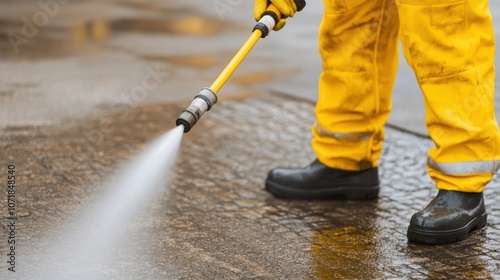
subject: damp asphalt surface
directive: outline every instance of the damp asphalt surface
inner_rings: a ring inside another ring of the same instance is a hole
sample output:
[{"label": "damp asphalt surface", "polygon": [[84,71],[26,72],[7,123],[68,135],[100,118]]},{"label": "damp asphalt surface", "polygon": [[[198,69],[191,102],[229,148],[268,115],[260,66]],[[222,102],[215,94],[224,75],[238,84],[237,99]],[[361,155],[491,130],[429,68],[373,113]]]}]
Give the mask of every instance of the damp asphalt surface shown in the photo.
[{"label": "damp asphalt surface", "polygon": [[[310,144],[317,74],[315,33],[319,3],[310,3],[310,9],[284,30],[261,42],[222,91],[219,102],[183,139],[175,172],[163,195],[120,229],[130,238],[113,251],[111,260],[82,269],[106,279],[500,279],[500,179],[496,176],[485,191],[489,225],[460,243],[443,246],[426,246],[406,242],[406,229],[411,215],[425,206],[437,192],[426,173],[426,152],[433,145],[429,139],[388,126],[380,168],[382,190],[378,200],[364,202],[326,201],[288,201],[274,198],[262,189],[268,171],[275,166],[304,166],[314,159]],[[32,273],[41,267],[59,265],[45,263],[55,254],[47,240],[57,241],[79,221],[70,219],[87,209],[105,190],[103,184],[120,165],[130,160],[150,142],[174,127],[175,119],[201,87],[209,85],[246,38],[253,24],[251,3],[242,1],[44,1],[56,4],[44,9],[35,1],[0,1],[0,173],[1,187],[0,279],[40,279]],[[6,180],[10,163],[16,167],[16,273],[8,271],[9,236]],[[421,115],[410,94],[408,98],[395,97],[408,114]],[[499,35],[500,4],[490,1]],[[420,134],[424,134],[412,120],[398,125]],[[398,78],[403,88],[412,77],[403,70]],[[305,99],[291,98],[288,93]]]}]

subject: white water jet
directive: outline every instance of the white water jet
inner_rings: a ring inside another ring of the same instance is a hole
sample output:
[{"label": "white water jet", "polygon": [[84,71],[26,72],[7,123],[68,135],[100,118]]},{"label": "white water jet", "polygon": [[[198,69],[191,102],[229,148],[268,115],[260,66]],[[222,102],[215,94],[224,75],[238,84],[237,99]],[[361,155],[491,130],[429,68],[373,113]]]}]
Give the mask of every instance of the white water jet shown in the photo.
[{"label": "white water jet", "polygon": [[[110,268],[109,260],[113,258],[113,248],[119,246],[121,251],[127,252],[127,238],[126,234],[122,229],[139,213],[151,212],[151,206],[155,198],[161,197],[162,192],[169,186],[165,185],[170,181],[183,135],[184,126],[178,126],[155,141],[144,151],[117,173],[116,179],[106,187],[98,189],[103,192],[96,197],[97,202],[85,207],[87,211],[82,215],[77,226],[66,232],[57,240],[52,241],[50,249],[51,253],[49,259],[43,259],[42,271],[32,272],[33,279],[102,279],[98,268]],[[128,248],[128,250],[133,252],[134,248]]]}]

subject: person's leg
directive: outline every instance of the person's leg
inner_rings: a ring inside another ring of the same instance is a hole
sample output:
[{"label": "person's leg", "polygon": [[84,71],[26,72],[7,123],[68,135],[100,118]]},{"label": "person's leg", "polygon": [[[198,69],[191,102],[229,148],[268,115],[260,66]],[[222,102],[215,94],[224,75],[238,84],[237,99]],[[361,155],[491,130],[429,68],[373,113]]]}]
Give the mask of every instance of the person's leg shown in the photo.
[{"label": "person's leg", "polygon": [[319,49],[323,60],[323,70],[319,83],[319,95],[316,111],[317,122],[313,128],[312,146],[320,162],[331,168],[354,171],[362,170],[378,166],[378,159],[381,154],[384,132],[383,128],[391,112],[391,95],[397,70],[398,58],[398,42],[399,20],[397,8],[393,0],[325,0],[325,14],[320,29]]},{"label": "person's leg", "polygon": [[319,47],[324,69],[319,82],[319,98],[316,110],[317,123],[313,128],[313,137],[312,146],[318,159],[305,169],[289,169],[279,168],[271,171],[266,182],[266,189],[275,195],[280,197],[310,199],[342,196],[348,199],[372,199],[378,197],[379,187],[377,161],[380,156],[384,134],[383,127],[389,115],[391,107],[391,93],[397,69],[399,18],[394,0],[324,0],[325,12],[320,28]]},{"label": "person's leg", "polygon": [[439,190],[438,196],[422,211],[413,216],[408,231],[408,238],[413,241],[429,243],[449,243],[464,239],[473,228],[483,227],[486,223],[486,217],[482,192],[500,166],[500,135],[494,112],[494,58],[495,48],[493,28],[487,0],[466,1],[422,0],[396,0],[401,19],[401,34],[406,58],[416,75],[425,98],[425,104],[427,115],[426,121],[429,133],[436,146],[429,151],[427,164],[429,173]]}]

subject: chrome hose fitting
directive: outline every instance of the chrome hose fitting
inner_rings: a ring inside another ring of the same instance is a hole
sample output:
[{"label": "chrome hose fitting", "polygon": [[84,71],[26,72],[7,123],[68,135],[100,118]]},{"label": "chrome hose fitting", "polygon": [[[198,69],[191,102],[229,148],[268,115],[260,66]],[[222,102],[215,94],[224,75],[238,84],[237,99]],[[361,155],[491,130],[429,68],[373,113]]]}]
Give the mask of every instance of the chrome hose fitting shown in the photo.
[{"label": "chrome hose fitting", "polygon": [[188,133],[191,129],[203,115],[206,112],[210,110],[213,105],[217,102],[217,95],[209,88],[203,88],[199,93],[194,99],[187,109],[183,111],[176,121],[176,126],[183,125],[184,127],[184,133]]}]

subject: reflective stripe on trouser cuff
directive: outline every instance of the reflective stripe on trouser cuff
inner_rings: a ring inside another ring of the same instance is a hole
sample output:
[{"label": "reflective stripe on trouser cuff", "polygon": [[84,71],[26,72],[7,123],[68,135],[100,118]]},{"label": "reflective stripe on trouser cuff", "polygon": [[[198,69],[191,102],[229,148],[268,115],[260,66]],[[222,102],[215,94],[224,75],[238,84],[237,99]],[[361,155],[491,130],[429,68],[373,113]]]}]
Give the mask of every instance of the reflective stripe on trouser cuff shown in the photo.
[{"label": "reflective stripe on trouser cuff", "polygon": [[373,134],[373,132],[351,132],[347,133],[335,132],[328,131],[324,129],[317,123],[316,128],[321,135],[331,137],[341,142],[351,142],[368,141]]},{"label": "reflective stripe on trouser cuff", "polygon": [[449,175],[468,175],[486,173],[495,173],[500,167],[500,160],[482,161],[465,162],[449,163],[438,163],[429,157],[428,157],[427,161],[427,165],[432,168],[444,174]]}]

